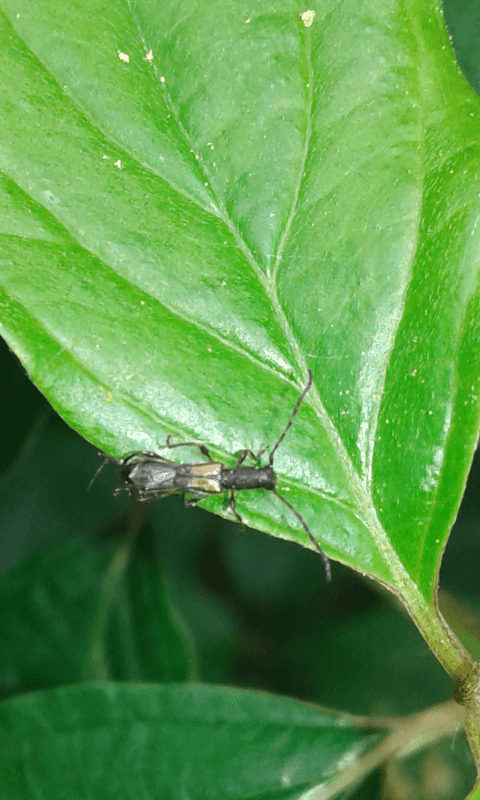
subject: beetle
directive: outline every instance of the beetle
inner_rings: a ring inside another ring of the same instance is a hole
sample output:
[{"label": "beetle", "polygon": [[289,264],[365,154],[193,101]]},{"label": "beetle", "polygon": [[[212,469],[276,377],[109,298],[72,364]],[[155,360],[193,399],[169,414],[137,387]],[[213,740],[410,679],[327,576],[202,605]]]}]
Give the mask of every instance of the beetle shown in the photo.
[{"label": "beetle", "polygon": [[[115,493],[127,492],[133,499],[141,502],[157,500],[172,495],[182,495],[186,506],[193,506],[209,495],[229,492],[228,506],[239,523],[244,522],[236,509],[235,492],[244,490],[263,489],[271,492],[288,507],[301,524],[315,548],[322,557],[327,580],[331,579],[330,561],[316,540],[302,516],[277,490],[278,477],[274,469],[274,457],[278,448],[292,424],[305,397],[312,385],[312,372],[308,369],[308,381],[299,397],[286,426],[270,452],[267,464],[259,467],[258,463],[267,448],[262,449],[257,455],[247,448],[241,452],[236,465],[232,468],[227,468],[220,462],[214,460],[206,446],[197,442],[172,443],[169,435],[163,448],[173,449],[180,447],[197,447],[208,462],[178,464],[153,451],[135,451],[119,461],[120,475],[123,484]],[[257,466],[247,466],[243,463],[249,455],[256,462]],[[187,499],[186,495],[193,495]]]}]

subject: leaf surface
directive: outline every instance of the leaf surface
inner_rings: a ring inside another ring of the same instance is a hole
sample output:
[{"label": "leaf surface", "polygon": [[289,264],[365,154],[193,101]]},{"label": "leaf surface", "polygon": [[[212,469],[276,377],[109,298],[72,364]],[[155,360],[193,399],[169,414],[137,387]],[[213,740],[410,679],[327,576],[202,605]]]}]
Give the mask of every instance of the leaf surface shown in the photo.
[{"label": "leaf surface", "polygon": [[[241,3],[133,1],[129,3],[2,1],[0,103],[5,115],[0,145],[2,227],[0,266],[1,331],[44,393],[72,426],[117,458],[137,448],[158,450],[166,436],[209,443],[214,456],[230,465],[239,449],[273,447],[312,368],[315,384],[275,460],[280,489],[303,516],[328,554],[404,592],[411,579],[428,599],[434,592],[440,557],[457,510],[479,428],[479,321],[478,294],[479,102],[456,67],[438,2],[313,2],[304,16],[295,2],[252,3],[247,15]],[[249,524],[306,544],[306,536],[288,509],[253,491],[239,498],[239,511]],[[175,458],[198,459],[197,453],[175,451]],[[220,498],[204,504],[221,511]]]},{"label": "leaf surface", "polygon": [[237,799],[260,797],[299,799],[313,786],[330,779],[333,775],[381,740],[383,732],[361,727],[350,719],[283,698],[250,692],[206,686],[170,687],[104,684],[70,687],[4,701],[0,706],[0,789],[5,800],[19,800],[35,794],[54,800],[67,797],[124,800],[142,795],[146,798]]}]

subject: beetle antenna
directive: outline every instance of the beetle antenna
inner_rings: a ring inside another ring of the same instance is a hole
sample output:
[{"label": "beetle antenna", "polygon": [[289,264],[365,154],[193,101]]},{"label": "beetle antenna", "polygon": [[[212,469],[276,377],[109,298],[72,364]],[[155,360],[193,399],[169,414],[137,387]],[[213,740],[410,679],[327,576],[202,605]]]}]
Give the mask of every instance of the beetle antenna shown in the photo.
[{"label": "beetle antenna", "polygon": [[[87,488],[87,492],[89,490],[99,474],[103,469],[107,462],[112,460],[112,458],[107,456],[108,457],[105,457],[103,461],[99,467],[94,474],[89,483]],[[100,451],[97,455],[103,455]]]},{"label": "beetle antenna", "polygon": [[331,582],[331,570],[330,561],[323,550],[318,543],[303,518],[290,503],[286,498],[279,494],[277,489],[272,490],[276,497],[284,503],[297,518],[306,532],[310,540],[321,557],[323,562],[327,582]]},{"label": "beetle antenna", "polygon": [[309,368],[308,373],[308,381],[299,398],[298,399],[294,409],[286,426],[269,455],[269,466],[273,466],[274,455],[277,449],[284,439],[286,434],[291,426],[296,415],[306,395],[310,389],[313,381],[312,371]]}]

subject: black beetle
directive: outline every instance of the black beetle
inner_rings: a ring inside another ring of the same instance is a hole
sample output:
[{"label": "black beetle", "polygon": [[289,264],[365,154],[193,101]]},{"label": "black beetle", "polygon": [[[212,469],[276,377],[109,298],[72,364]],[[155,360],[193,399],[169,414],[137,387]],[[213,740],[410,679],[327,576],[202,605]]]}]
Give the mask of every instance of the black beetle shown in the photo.
[{"label": "black beetle", "polygon": [[[165,447],[171,449],[179,447],[194,446],[208,459],[207,463],[194,463],[178,464],[167,459],[155,452],[147,451],[134,451],[119,462],[122,487],[116,490],[117,494],[124,491],[137,501],[151,501],[177,494],[182,495],[186,506],[194,505],[209,495],[229,491],[229,507],[237,520],[242,524],[242,519],[236,509],[235,492],[262,488],[273,493],[286,505],[299,521],[323,560],[327,580],[331,579],[330,561],[314,537],[302,516],[293,507],[277,490],[277,476],[273,467],[275,453],[290,428],[304,398],[312,384],[312,372],[308,370],[308,381],[299,398],[285,428],[269,454],[268,463],[264,466],[244,466],[243,463],[248,455],[257,463],[265,451],[265,448],[256,454],[247,449],[242,451],[235,466],[227,469],[221,462],[214,461],[205,445],[194,442],[184,442],[172,444],[168,435]],[[192,495],[187,500],[186,495]]]}]

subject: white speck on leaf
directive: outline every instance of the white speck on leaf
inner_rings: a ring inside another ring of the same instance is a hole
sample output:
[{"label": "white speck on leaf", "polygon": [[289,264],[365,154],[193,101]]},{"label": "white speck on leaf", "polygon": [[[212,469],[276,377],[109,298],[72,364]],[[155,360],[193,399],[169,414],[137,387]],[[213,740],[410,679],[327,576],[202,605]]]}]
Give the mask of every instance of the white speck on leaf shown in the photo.
[{"label": "white speck on leaf", "polygon": [[305,27],[308,28],[312,26],[316,14],[315,10],[309,9],[301,13],[301,19]]},{"label": "white speck on leaf", "polygon": [[444,457],[444,452],[442,447],[435,447],[433,453],[432,463],[427,465],[426,472],[427,474],[423,478],[420,485],[422,490],[426,492],[430,492],[434,490],[438,481]]},{"label": "white speck on leaf", "polygon": [[60,198],[59,198],[52,192],[48,190],[47,190],[42,193],[44,198],[50,203],[54,205],[56,205],[60,203]]}]

